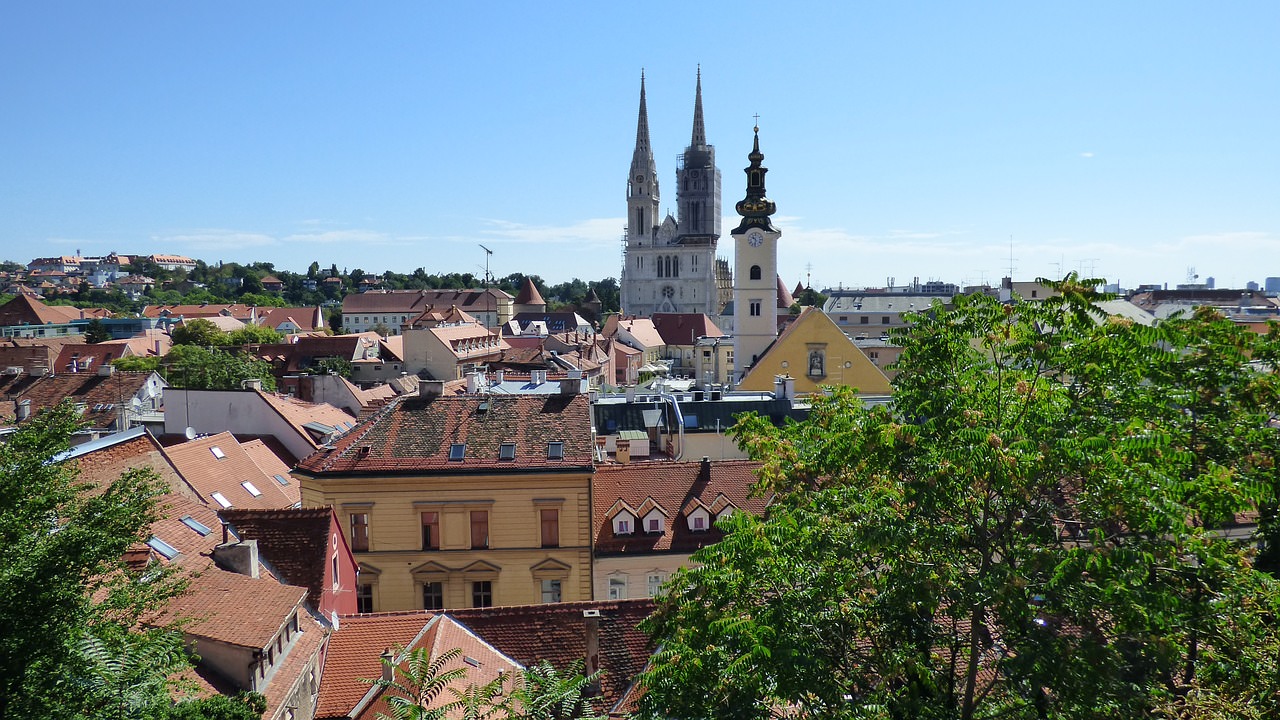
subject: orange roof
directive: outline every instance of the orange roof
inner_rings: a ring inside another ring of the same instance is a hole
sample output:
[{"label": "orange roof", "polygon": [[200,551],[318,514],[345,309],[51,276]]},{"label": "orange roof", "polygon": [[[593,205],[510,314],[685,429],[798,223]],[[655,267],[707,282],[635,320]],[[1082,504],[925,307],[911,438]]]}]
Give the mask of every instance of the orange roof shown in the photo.
[{"label": "orange roof", "polygon": [[[291,507],[297,500],[286,494],[283,487],[260,467],[229,431],[200,438],[164,449],[169,460],[206,503],[221,507],[272,509]],[[226,501],[219,500],[215,494]]]},{"label": "orange roof", "polygon": [[283,460],[261,439],[252,439],[239,444],[266,476],[270,476],[274,479],[278,476],[283,478],[290,484],[278,486],[280,490],[295,504],[300,501],[300,491],[298,486],[290,479],[289,474],[291,466]]},{"label": "orange roof", "polygon": [[699,313],[655,313],[649,318],[665,344],[670,345],[693,346],[699,337],[724,337],[723,333],[707,315]]},{"label": "orange roof", "polygon": [[545,306],[546,302],[541,295],[531,278],[526,276],[519,292],[513,302],[518,305],[540,305]]},{"label": "orange roof", "polygon": [[221,570],[211,565],[190,583],[187,592],[173,599],[168,606],[147,621],[151,626],[168,626],[179,620],[188,621],[181,627],[184,633],[232,645],[254,649],[264,648],[287,622],[290,615],[305,599],[307,588],[286,585]]},{"label": "orange roof", "polygon": [[317,423],[337,429],[342,424],[350,423],[354,420],[352,416],[337,408],[326,403],[309,403],[278,394],[258,391],[259,396],[296,430],[299,435],[306,438],[313,447],[320,448],[320,442],[303,427],[309,423]]}]

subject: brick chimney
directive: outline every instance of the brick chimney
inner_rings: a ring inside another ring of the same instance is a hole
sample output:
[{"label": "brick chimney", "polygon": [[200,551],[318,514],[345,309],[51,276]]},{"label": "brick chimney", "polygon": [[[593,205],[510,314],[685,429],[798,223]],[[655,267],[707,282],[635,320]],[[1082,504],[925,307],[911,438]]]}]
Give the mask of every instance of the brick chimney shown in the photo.
[{"label": "brick chimney", "polygon": [[583,609],[585,642],[585,659],[584,674],[589,676],[600,670],[599,653],[599,627],[601,614],[599,609]]},{"label": "brick chimney", "polygon": [[212,554],[212,558],[217,566],[225,571],[238,573],[255,579],[259,577],[259,557],[257,541],[252,539],[235,542],[225,542],[215,547]]}]

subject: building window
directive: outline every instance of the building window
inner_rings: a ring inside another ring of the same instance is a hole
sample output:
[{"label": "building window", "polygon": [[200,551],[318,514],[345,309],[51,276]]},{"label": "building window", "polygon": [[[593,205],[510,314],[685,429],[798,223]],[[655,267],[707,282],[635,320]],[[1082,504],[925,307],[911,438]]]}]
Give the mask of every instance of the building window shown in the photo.
[{"label": "building window", "polygon": [[356,598],[357,602],[357,611],[360,613],[370,613],[374,612],[373,605],[373,586],[370,584],[359,584],[357,588]]},{"label": "building window", "polygon": [[651,574],[647,576],[647,589],[649,597],[655,597],[660,593],[664,578],[662,574]]},{"label": "building window", "polygon": [[368,513],[352,513],[350,516],[350,534],[351,550],[358,552],[367,552],[369,549],[369,517]]},{"label": "building window", "polygon": [[472,582],[472,606],[479,608],[492,606],[493,602],[492,587],[492,581],[485,580]]},{"label": "building window", "polygon": [[541,580],[541,595],[543,603],[556,603],[561,602],[562,598],[561,580]]},{"label": "building window", "polygon": [[442,582],[437,581],[433,582],[424,582],[422,586],[423,600],[423,608],[429,610],[439,610],[444,609],[444,604],[443,599],[444,595]]},{"label": "building window", "polygon": [[515,443],[502,443],[500,446],[500,452],[499,459],[502,461],[513,461],[515,457]]},{"label": "building window", "polygon": [[860,317],[860,324],[869,324],[870,319],[869,316],[864,315]]},{"label": "building window", "polygon": [[548,460],[559,460],[564,458],[564,442],[548,442]]},{"label": "building window", "polygon": [[753,265],[750,269],[750,280],[760,280],[762,275],[761,269],[759,265]]},{"label": "building window", "polygon": [[559,531],[558,509],[540,509],[541,536],[541,546],[544,548],[554,548],[559,546]]},{"label": "building window", "polygon": [[887,325],[891,323],[891,317],[889,316],[882,316],[882,320],[880,324]]},{"label": "building window", "polygon": [[439,512],[421,512],[422,532],[422,550],[429,550],[439,549],[440,545],[440,535]]},{"label": "building window", "polygon": [[662,533],[664,530],[664,525],[663,518],[654,514],[653,516],[646,518],[646,531],[649,533]]},{"label": "building window", "polygon": [[489,536],[488,511],[470,511],[471,545],[471,549],[484,549],[488,548],[489,542]]},{"label": "building window", "polygon": [[614,521],[614,535],[629,535],[633,533],[631,517],[616,517]]},{"label": "building window", "polygon": [[464,460],[465,456],[466,445],[463,443],[455,443],[450,445],[449,458],[450,461],[460,461]]},{"label": "building window", "polygon": [[761,301],[757,300],[751,300],[749,303],[749,314],[752,316],[761,316]]},{"label": "building window", "polygon": [[339,589],[341,584],[340,579],[340,574],[338,556],[333,554],[331,561],[332,579],[332,584],[335,591]]},{"label": "building window", "polygon": [[626,577],[613,577],[609,579],[608,596],[609,600],[618,600],[627,599],[627,582]]}]

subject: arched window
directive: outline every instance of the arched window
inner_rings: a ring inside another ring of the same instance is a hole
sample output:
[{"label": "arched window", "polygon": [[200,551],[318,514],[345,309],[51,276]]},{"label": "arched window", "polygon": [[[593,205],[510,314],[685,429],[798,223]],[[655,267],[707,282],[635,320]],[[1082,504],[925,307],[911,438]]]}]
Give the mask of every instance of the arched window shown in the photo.
[{"label": "arched window", "polygon": [[673,266],[673,277],[679,277],[680,264],[680,260],[679,256],[672,256]]},{"label": "arched window", "polygon": [[656,261],[657,277],[664,277],[664,265],[662,256],[657,256]]},{"label": "arched window", "polygon": [[760,280],[762,275],[761,267],[757,265],[753,265],[750,269],[750,280]]}]

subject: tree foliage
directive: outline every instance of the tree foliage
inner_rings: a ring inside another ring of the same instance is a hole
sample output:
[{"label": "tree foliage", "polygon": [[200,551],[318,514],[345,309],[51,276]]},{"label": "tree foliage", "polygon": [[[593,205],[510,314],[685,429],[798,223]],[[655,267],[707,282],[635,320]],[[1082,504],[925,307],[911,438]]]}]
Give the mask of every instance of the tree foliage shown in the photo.
[{"label": "tree foliage", "polygon": [[264,390],[273,391],[276,385],[270,364],[243,353],[234,353],[215,348],[210,348],[194,345],[175,345],[163,359],[161,365],[165,378],[169,385],[176,388],[225,390],[241,388],[245,380],[260,379]]},{"label": "tree foliage", "polygon": [[73,463],[57,459],[67,448],[80,414],[66,403],[26,421],[0,445],[0,717],[148,717],[170,705],[163,681],[168,671],[185,665],[179,637],[166,631],[132,632],[140,615],[179,589],[163,575],[138,576],[123,569],[122,556],[128,546],[143,541],[155,516],[155,500],[163,488],[155,474],[145,469],[130,470],[105,487],[90,487],[78,479]]},{"label": "tree foliage", "polygon": [[170,332],[172,340],[175,345],[188,345],[209,347],[225,344],[225,333],[216,326],[212,321],[202,318],[195,318],[174,326]]},{"label": "tree foliage", "polygon": [[94,317],[88,324],[85,330],[84,337],[84,341],[88,344],[95,344],[107,341],[111,339],[111,334],[100,319]]},{"label": "tree foliage", "polygon": [[1082,718],[1125,717],[1215,718],[1268,716],[1280,701],[1280,637],[1273,625],[1280,606],[1275,580],[1253,567],[1253,550],[1223,536],[1242,513],[1275,507],[1277,386],[1271,352],[1275,337],[1260,339],[1207,311],[1151,327],[1105,317],[1092,303],[1094,282],[1068,276],[1053,299],[1004,305],[986,296],[958,297],[951,311],[938,306],[914,316],[896,339],[902,346],[892,407],[864,407],[847,388],[814,399],[810,419],[777,429],[766,418],[746,418],[733,430],[750,456],[762,462],[760,491],[775,496],[767,519],[735,514],[725,522],[726,539],[695,554],[695,568],[676,574],[649,627],[663,648],[644,679],[646,715],[692,718]]}]

